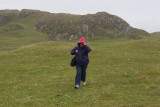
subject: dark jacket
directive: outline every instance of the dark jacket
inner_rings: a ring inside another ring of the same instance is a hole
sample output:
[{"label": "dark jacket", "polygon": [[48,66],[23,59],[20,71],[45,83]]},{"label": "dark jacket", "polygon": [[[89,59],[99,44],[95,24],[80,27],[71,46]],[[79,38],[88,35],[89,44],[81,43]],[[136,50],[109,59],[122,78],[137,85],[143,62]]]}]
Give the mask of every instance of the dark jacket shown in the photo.
[{"label": "dark jacket", "polygon": [[76,58],[76,65],[82,65],[90,63],[89,62],[89,60],[88,53],[92,51],[91,50],[89,46],[85,45],[83,46],[85,47],[81,48],[78,46],[72,49],[71,51],[71,55],[75,55],[75,51],[78,50],[78,52]]}]

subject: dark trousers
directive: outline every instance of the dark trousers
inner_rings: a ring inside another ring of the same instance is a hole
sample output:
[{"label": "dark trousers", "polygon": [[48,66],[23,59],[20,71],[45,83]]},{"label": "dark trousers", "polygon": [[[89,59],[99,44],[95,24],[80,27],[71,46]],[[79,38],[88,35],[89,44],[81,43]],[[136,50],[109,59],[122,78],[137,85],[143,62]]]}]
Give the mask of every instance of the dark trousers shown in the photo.
[{"label": "dark trousers", "polygon": [[89,64],[85,64],[83,65],[77,65],[76,68],[77,73],[75,79],[75,83],[76,85],[80,85],[81,80],[82,81],[85,82],[86,80],[86,73],[87,65]]}]

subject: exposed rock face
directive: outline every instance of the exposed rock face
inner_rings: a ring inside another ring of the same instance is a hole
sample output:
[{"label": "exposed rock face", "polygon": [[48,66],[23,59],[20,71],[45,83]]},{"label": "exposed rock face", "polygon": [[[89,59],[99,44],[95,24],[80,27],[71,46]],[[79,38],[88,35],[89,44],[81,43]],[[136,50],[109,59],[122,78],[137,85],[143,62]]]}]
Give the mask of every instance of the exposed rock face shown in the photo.
[{"label": "exposed rock face", "polygon": [[11,21],[16,17],[17,17],[17,14],[16,13],[20,11],[16,10],[0,10],[0,24],[5,24]]},{"label": "exposed rock face", "polygon": [[[50,16],[50,17],[47,21],[45,18],[43,19],[35,25],[35,28],[40,30],[49,34],[60,35],[66,32],[68,32],[67,33],[69,37],[68,39],[71,40],[77,39],[83,36],[89,35],[89,38],[94,39],[94,36],[100,36],[119,37],[125,35],[123,34],[132,35],[136,40],[136,36],[132,34],[134,34],[136,32],[134,28],[133,28],[125,21],[117,16],[111,15],[105,12],[100,12],[95,14],[81,15],[74,16],[69,14],[59,14]],[[54,35],[55,39],[53,40],[60,40],[55,36]],[[64,36],[57,36],[61,38],[66,37]],[[146,34],[148,35],[147,32]]]},{"label": "exposed rock face", "polygon": [[10,21],[12,19],[10,17],[6,16],[0,15],[0,24],[4,24]]},{"label": "exposed rock face", "polygon": [[0,11],[0,24],[4,24],[14,19],[16,19],[22,22],[27,19],[27,21],[29,20],[33,22],[33,26],[31,27],[35,30],[38,30],[47,34],[50,35],[50,39],[55,40],[60,40],[64,38],[70,40],[74,40],[79,38],[83,36],[87,36],[89,39],[93,39],[97,36],[107,36],[112,38],[116,38],[125,35],[123,34],[128,35],[132,38],[137,39],[141,36],[138,35],[150,35],[146,31],[133,28],[125,21],[119,17],[110,14],[105,12],[99,12],[95,14],[79,15],[65,14],[63,13],[57,14],[45,12],[42,12],[38,10],[30,10],[24,9],[20,11],[16,10],[6,10]]},{"label": "exposed rock face", "polygon": [[70,41],[75,40],[83,36],[73,35],[71,35],[69,39]]},{"label": "exposed rock face", "polygon": [[33,11],[25,9],[24,9],[22,10],[21,10],[18,16],[19,20],[23,21],[23,20],[29,16],[36,16],[38,14],[36,13],[40,11],[36,10],[31,10]]},{"label": "exposed rock face", "polygon": [[67,36],[67,33],[63,33],[65,34],[59,34],[53,39],[56,40],[61,40],[59,39],[63,38]]}]

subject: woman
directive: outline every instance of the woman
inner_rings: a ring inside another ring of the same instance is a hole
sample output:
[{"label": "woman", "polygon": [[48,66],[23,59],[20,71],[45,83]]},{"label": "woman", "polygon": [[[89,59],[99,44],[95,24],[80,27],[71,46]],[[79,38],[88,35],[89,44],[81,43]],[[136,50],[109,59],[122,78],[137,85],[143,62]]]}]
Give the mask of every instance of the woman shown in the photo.
[{"label": "woman", "polygon": [[86,41],[84,37],[82,37],[77,44],[79,45],[77,46],[71,50],[71,55],[73,55],[77,54],[76,57],[76,69],[77,73],[75,79],[75,88],[78,89],[80,85],[81,80],[82,81],[84,86],[85,84],[86,86],[86,72],[87,66],[89,62],[89,60],[88,53],[92,51],[91,50],[90,47],[86,45]]}]

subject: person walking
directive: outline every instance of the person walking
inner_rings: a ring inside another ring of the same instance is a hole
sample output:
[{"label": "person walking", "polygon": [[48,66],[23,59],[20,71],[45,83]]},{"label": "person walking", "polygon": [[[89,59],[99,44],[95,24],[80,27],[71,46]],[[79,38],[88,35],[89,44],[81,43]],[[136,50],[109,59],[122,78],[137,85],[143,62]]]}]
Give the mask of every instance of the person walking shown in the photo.
[{"label": "person walking", "polygon": [[74,47],[71,51],[71,55],[75,55],[76,53],[76,69],[77,73],[76,71],[75,84],[75,88],[78,89],[80,85],[81,80],[83,83],[83,85],[86,85],[86,72],[89,61],[88,53],[92,51],[91,50],[90,48],[86,43],[86,41],[84,37],[83,37],[78,41],[77,45],[79,46]]}]

